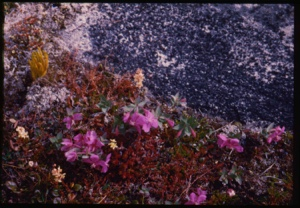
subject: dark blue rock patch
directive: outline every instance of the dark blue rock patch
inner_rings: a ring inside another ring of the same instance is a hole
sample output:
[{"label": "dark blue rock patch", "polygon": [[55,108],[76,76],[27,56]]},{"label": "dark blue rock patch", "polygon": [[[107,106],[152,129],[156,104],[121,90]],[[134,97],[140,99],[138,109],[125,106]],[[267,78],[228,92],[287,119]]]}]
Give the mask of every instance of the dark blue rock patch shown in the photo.
[{"label": "dark blue rock patch", "polygon": [[[99,4],[99,11],[107,14],[110,19],[107,24],[90,26],[90,35],[93,45],[92,51],[84,53],[87,57],[91,57],[96,61],[104,60],[107,56],[110,64],[114,67],[116,72],[133,72],[138,68],[143,68],[146,77],[145,84],[156,96],[161,96],[165,98],[178,92],[186,98],[189,106],[215,116],[219,116],[230,121],[234,120],[244,123],[251,121],[262,121],[271,122],[292,129],[293,125],[294,80],[293,76],[294,66],[293,32],[294,16],[294,7],[287,4],[265,5],[204,4],[146,4]],[[293,30],[285,33],[289,29]]]}]

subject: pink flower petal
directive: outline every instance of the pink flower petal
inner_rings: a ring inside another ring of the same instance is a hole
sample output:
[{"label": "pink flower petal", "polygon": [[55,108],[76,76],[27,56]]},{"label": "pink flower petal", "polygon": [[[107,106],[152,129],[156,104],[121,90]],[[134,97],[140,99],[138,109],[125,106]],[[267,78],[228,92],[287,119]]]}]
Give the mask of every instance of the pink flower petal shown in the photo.
[{"label": "pink flower petal", "polygon": [[196,134],[194,130],[192,130],[194,129],[190,127],[191,132],[194,138],[195,136],[196,138]]},{"label": "pink flower petal", "polygon": [[175,123],[174,121],[170,119],[166,119],[170,127],[173,127]]},{"label": "pink flower petal", "polygon": [[181,136],[182,130],[182,128],[177,134],[175,138],[177,138]]},{"label": "pink flower petal", "polygon": [[82,114],[80,113],[75,113],[73,116],[73,120],[82,120]]},{"label": "pink flower petal", "polygon": [[126,112],[128,113],[124,114],[123,119],[124,123],[129,123],[130,117],[130,112]]},{"label": "pink flower petal", "polygon": [[219,148],[224,148],[222,147],[226,146],[227,142],[228,142],[228,138],[223,134],[220,134],[216,136],[218,137],[218,139],[217,144],[221,147]]}]

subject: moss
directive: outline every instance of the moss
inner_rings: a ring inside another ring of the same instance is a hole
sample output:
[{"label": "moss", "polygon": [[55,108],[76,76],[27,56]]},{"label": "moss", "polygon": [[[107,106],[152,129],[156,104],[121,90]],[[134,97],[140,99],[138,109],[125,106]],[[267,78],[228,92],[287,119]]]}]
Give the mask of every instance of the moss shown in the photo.
[{"label": "moss", "polygon": [[31,60],[29,60],[30,67],[31,73],[33,80],[36,80],[37,78],[45,76],[46,73],[49,65],[48,60],[48,54],[47,52],[42,50],[38,47],[38,50],[33,52],[31,58]]}]

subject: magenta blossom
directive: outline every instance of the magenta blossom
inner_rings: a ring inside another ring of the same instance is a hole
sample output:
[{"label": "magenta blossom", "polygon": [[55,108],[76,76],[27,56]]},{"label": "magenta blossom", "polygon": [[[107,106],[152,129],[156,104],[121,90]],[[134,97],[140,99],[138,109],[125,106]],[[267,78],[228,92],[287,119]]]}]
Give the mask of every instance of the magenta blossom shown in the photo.
[{"label": "magenta blossom", "polygon": [[71,151],[65,152],[65,155],[67,159],[67,161],[72,162],[74,162],[78,157],[77,152],[73,150],[69,150]]},{"label": "magenta blossom", "polygon": [[191,133],[193,136],[194,137],[196,137],[196,134],[193,128],[190,127]]},{"label": "magenta blossom", "polygon": [[220,147],[221,148],[226,147],[232,149],[234,149],[239,152],[243,152],[243,147],[239,145],[239,140],[235,138],[227,138],[225,134],[220,134],[216,136],[220,139],[218,139],[217,143]]},{"label": "magenta blossom", "polygon": [[107,172],[108,168],[108,163],[110,160],[111,154],[108,154],[105,161],[101,160],[100,159],[98,155],[92,154],[89,159],[84,159],[81,161],[88,163],[90,163],[92,168],[94,168],[100,170],[100,165],[102,168],[101,172],[103,172],[103,173]]},{"label": "magenta blossom", "polygon": [[84,136],[80,133],[76,135],[73,139],[74,140],[76,145],[81,146],[85,145],[84,144]]},{"label": "magenta blossom", "polygon": [[128,113],[124,114],[123,119],[124,123],[129,123],[130,119],[130,112],[126,112]]},{"label": "magenta blossom", "polygon": [[66,151],[70,150],[73,146],[73,143],[71,139],[61,139],[64,141],[60,143],[64,146],[61,147],[61,151]]},{"label": "magenta blossom", "polygon": [[68,117],[65,117],[63,120],[63,122],[66,122],[66,125],[67,129],[70,129],[73,124],[74,126],[76,120],[77,121],[82,120],[82,114],[80,113],[76,113]]},{"label": "magenta blossom", "polygon": [[84,162],[92,164],[91,167],[94,168],[99,169],[100,163],[99,165],[100,160],[99,156],[95,154],[91,154],[91,156],[89,158],[81,160]]},{"label": "magenta blossom", "polygon": [[201,190],[201,188],[197,188],[197,196],[196,194],[192,192],[189,197],[189,201],[184,204],[186,205],[199,205],[204,201],[206,200],[206,191]]},{"label": "magenta blossom", "polygon": [[182,133],[182,128],[177,134],[175,138],[181,137],[180,136]]},{"label": "magenta blossom", "polygon": [[108,154],[105,161],[101,160],[99,163],[102,167],[102,168],[101,172],[104,173],[106,173],[108,169],[109,166],[108,163],[110,160],[111,154],[112,153]]},{"label": "magenta blossom", "polygon": [[166,120],[169,126],[172,127],[174,126],[175,122],[173,120],[166,118]]},{"label": "magenta blossom", "polygon": [[145,116],[144,116],[141,114],[137,112],[134,112],[131,116],[129,112],[124,115],[123,120],[126,123],[128,123],[136,128],[140,135],[141,133],[141,127],[145,122]]},{"label": "magenta blossom", "polygon": [[282,139],[281,136],[284,132],[285,131],[285,127],[280,128],[280,126],[276,126],[278,127],[272,129],[270,132],[271,133],[268,137],[267,139],[267,143],[271,143],[273,141],[277,142]]},{"label": "magenta blossom", "polygon": [[84,141],[87,146],[88,151],[92,152],[96,150],[97,149],[101,149],[102,145],[103,147],[104,145],[98,138],[96,132],[92,130],[93,131],[87,131],[86,135],[84,137]]},{"label": "magenta blossom", "polygon": [[144,122],[142,123],[142,127],[145,132],[149,132],[150,128],[152,127],[157,128],[158,126],[158,121],[151,112],[145,109],[144,108],[145,115],[145,119],[143,119]]}]

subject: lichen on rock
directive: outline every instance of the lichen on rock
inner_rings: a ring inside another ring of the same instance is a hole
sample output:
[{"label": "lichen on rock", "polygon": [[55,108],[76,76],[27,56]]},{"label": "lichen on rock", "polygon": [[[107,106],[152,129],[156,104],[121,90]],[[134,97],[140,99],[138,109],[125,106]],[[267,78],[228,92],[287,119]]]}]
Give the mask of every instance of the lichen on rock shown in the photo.
[{"label": "lichen on rock", "polygon": [[24,111],[25,113],[38,112],[38,113],[43,112],[51,108],[53,108],[53,106],[61,106],[63,107],[65,103],[67,98],[70,94],[69,90],[67,88],[63,87],[58,87],[48,86],[42,87],[39,85],[34,85],[30,87],[29,86],[28,92],[26,96],[26,101],[24,106],[19,112],[19,113]]}]

